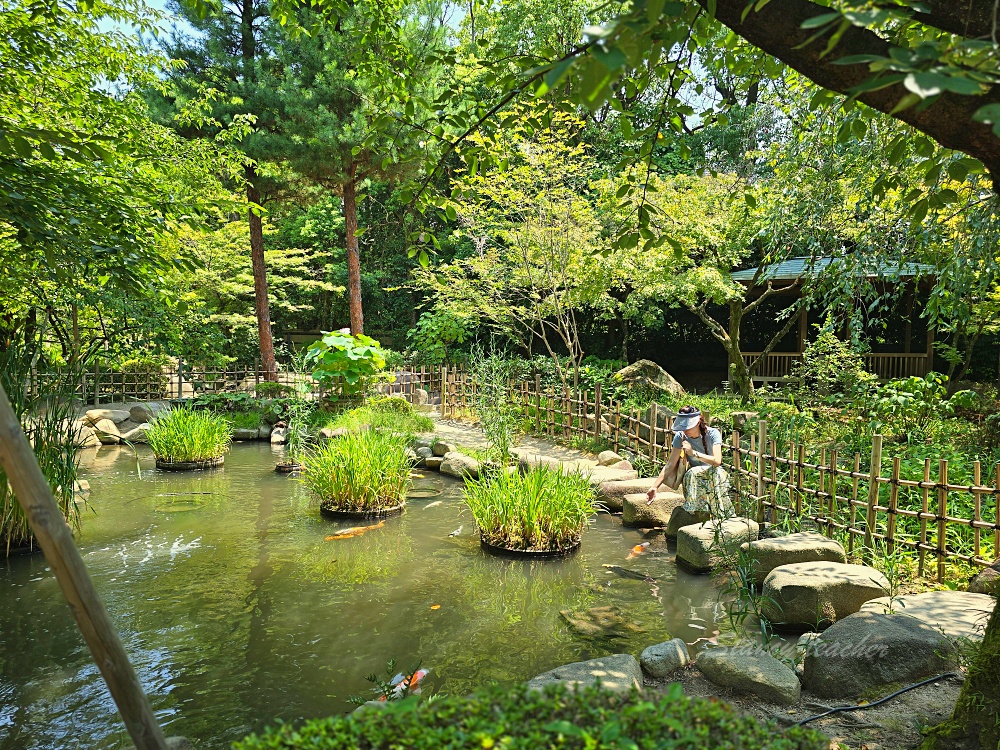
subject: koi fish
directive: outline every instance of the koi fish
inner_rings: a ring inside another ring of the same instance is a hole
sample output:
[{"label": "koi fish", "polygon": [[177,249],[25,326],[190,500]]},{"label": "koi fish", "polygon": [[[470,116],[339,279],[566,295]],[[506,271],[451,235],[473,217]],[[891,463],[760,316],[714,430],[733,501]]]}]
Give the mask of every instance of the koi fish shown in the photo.
[{"label": "koi fish", "polygon": [[441,505],[443,501],[438,500],[440,501],[435,501],[428,504],[424,506],[424,510]]},{"label": "koi fish", "polygon": [[373,525],[358,527],[352,527],[341,531],[336,534],[325,537],[325,541],[330,541],[350,538],[362,535],[368,531],[380,528],[386,524],[383,520],[378,523]]},{"label": "koi fish", "polygon": [[461,524],[457,529],[448,534],[449,537],[456,537],[461,535],[463,528]]},{"label": "koi fish", "polygon": [[646,582],[655,583],[656,579],[643,573],[618,566],[619,565],[604,564],[602,567],[619,576],[625,578],[629,578],[637,580],[641,580]]},{"label": "koi fish", "polygon": [[631,550],[629,554],[625,559],[632,559],[641,555],[645,552],[650,543],[648,542],[644,542],[634,546]]},{"label": "koi fish", "polygon": [[[406,676],[400,673],[393,677],[390,683],[394,688],[391,694],[397,698],[402,697],[404,693],[411,694],[419,694],[421,690],[419,684],[430,671],[426,669],[418,669],[412,675]],[[378,701],[387,701],[387,696],[383,695],[378,698]]]}]

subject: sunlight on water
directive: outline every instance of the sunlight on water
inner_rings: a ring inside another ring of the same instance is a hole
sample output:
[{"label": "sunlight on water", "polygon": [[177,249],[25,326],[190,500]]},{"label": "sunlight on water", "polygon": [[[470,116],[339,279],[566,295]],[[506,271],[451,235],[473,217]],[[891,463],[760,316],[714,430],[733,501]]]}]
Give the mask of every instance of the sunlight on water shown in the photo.
[{"label": "sunlight on water", "polygon": [[[364,533],[327,540],[359,522],[339,524],[323,520],[300,482],[274,472],[275,455],[268,444],[235,445],[221,470],[185,473],[155,471],[148,452],[141,453],[141,479],[131,450],[104,447],[83,454],[82,470],[92,487],[79,541],[87,565],[168,734],[188,735],[203,750],[227,748],[230,742],[278,718],[291,721],[349,711],[348,697],[368,691],[365,675],[382,671],[391,657],[404,669],[419,663],[432,671],[423,684],[433,691],[462,694],[488,682],[512,684],[566,662],[619,652],[639,653],[645,646],[677,636],[691,643],[716,636],[726,617],[711,579],[678,572],[661,535],[621,528],[619,519],[601,514],[585,533],[582,551],[567,560],[535,562],[487,557],[479,548],[472,519],[461,503],[461,483],[427,471],[418,479],[406,513]],[[0,584],[0,749],[129,748],[112,703],[43,558],[37,555],[8,560]],[[630,549],[646,540],[651,543],[644,554],[626,561]],[[628,578],[603,566],[617,565],[640,575]],[[602,623],[601,635],[593,635],[594,622]]]}]

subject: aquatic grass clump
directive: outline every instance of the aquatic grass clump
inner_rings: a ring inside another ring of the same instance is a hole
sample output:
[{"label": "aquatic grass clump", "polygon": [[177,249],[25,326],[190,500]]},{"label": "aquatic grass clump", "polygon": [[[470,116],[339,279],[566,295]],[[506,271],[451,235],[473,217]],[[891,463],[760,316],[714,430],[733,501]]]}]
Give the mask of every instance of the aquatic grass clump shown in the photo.
[{"label": "aquatic grass clump", "polygon": [[230,447],[233,431],[232,423],[226,417],[207,411],[196,411],[185,408],[177,408],[161,412],[152,422],[147,435],[148,443],[157,460],[166,463],[186,463],[210,461],[221,457]]},{"label": "aquatic grass clump", "polygon": [[412,405],[404,399],[397,397],[371,399],[366,405],[342,412],[327,422],[326,426],[336,429],[343,428],[353,432],[371,428],[410,434],[433,431],[434,427],[433,419],[424,414],[416,413]]},{"label": "aquatic grass clump", "polygon": [[368,430],[360,432],[350,432],[304,454],[302,458],[303,473],[302,479],[310,490],[319,497],[321,506],[324,510],[358,513],[380,513],[403,504],[411,483],[410,472],[413,462],[412,454],[408,452],[408,438],[403,435],[379,431]]},{"label": "aquatic grass clump", "polygon": [[492,546],[521,551],[562,551],[578,545],[584,527],[597,508],[593,489],[587,479],[577,474],[564,474],[545,467],[534,467],[525,474],[503,471],[492,472],[477,480],[466,480],[465,500],[486,543]]}]

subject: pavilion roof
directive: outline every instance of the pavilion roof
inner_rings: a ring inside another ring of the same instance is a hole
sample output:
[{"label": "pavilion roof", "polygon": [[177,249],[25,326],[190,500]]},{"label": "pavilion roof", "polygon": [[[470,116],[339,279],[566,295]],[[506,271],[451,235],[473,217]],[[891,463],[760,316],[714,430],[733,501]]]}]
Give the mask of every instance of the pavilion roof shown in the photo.
[{"label": "pavilion roof", "polygon": [[[843,258],[802,256],[790,259],[765,267],[757,282],[778,281],[794,282],[807,278],[815,277],[827,270],[831,265],[845,262]],[[893,281],[927,275],[933,275],[936,269],[928,264],[906,263],[900,264],[877,260],[872,262],[865,262],[857,268],[869,278],[881,278]],[[757,274],[759,267],[733,272],[732,279],[746,285],[752,283]]]}]

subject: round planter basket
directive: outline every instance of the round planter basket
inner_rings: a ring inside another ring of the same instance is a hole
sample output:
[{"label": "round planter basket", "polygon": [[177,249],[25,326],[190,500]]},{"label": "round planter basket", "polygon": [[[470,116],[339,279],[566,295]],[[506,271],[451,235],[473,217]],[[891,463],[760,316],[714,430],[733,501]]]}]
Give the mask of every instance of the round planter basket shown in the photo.
[{"label": "round planter basket", "polygon": [[577,540],[569,546],[560,550],[535,550],[513,549],[494,545],[481,538],[481,548],[489,554],[505,557],[523,559],[557,559],[570,556],[580,549],[581,541]]},{"label": "round planter basket", "polygon": [[392,507],[379,510],[367,511],[354,511],[338,510],[321,505],[320,508],[321,515],[331,520],[364,520],[384,518],[398,515],[402,513],[405,507],[405,501],[397,505]]},{"label": "round planter basket", "polygon": [[290,474],[296,472],[301,471],[302,465],[298,463],[280,463],[275,465],[275,472],[285,474]]},{"label": "round planter basket", "polygon": [[169,461],[164,459],[156,458],[156,468],[169,471],[179,471],[200,470],[214,468],[224,465],[224,456],[220,456],[216,458],[201,461],[185,462],[177,462]]}]

